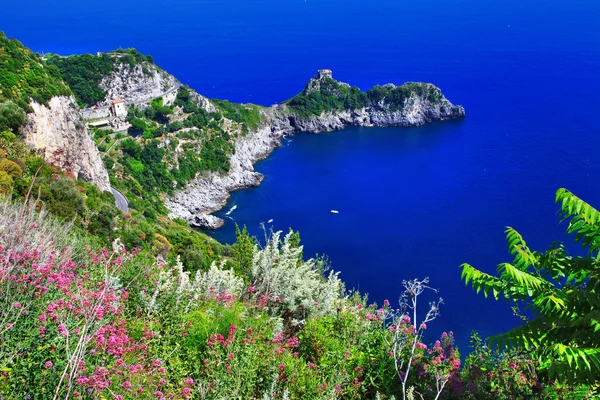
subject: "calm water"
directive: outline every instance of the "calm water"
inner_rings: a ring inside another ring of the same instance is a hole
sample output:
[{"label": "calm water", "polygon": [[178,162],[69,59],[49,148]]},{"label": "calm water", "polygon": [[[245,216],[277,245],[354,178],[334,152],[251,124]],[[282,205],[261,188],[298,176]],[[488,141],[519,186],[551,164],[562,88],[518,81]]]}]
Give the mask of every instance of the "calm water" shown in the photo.
[{"label": "calm water", "polygon": [[[331,134],[297,135],[256,167],[267,176],[259,188],[234,193],[228,206],[239,206],[230,216],[259,235],[259,223],[273,218],[274,229],[299,229],[308,254],[325,253],[350,287],[359,287],[377,301],[398,298],[402,279],[429,276],[446,301],[440,319],[431,325],[432,331],[454,330],[463,349],[471,329],[478,329],[485,335],[497,333],[515,324],[507,304],[483,300],[460,282],[458,266],[465,261],[492,273],[497,263],[509,260],[504,243],[503,228],[509,224],[522,232],[532,247],[541,249],[555,239],[564,239],[552,198],[557,187],[566,187],[596,206],[600,206],[600,130],[596,121],[600,104],[600,4],[596,1],[381,0],[376,2],[352,0],[269,0],[157,1],[50,2],[25,0],[1,5],[0,28],[37,51],[67,54],[133,46],[154,56],[158,64],[206,96],[269,105],[295,95],[318,68],[333,68],[335,77],[365,89],[379,82],[429,81],[439,85],[450,100],[467,108],[467,120],[410,129],[349,129]],[[233,224],[231,220],[215,237],[226,242],[233,241]]]}]

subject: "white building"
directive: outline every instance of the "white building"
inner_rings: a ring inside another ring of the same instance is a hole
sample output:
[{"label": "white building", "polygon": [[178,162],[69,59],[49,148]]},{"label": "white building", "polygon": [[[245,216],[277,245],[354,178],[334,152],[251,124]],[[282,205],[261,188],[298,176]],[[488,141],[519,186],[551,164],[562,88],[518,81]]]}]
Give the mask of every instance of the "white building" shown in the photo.
[{"label": "white building", "polygon": [[111,111],[113,115],[114,116],[118,118],[125,118],[127,115],[127,109],[125,103],[123,99],[116,99],[111,101]]}]

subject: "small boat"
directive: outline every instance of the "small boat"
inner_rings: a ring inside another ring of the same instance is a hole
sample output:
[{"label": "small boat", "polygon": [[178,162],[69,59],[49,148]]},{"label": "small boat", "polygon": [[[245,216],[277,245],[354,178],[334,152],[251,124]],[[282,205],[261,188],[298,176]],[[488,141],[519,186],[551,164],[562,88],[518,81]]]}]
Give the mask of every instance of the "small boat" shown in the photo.
[{"label": "small boat", "polygon": [[230,215],[237,207],[237,205],[235,205],[228,211],[227,211],[225,215]]},{"label": "small boat", "polygon": [[337,210],[331,210],[331,213],[334,214],[339,214],[339,211]]},{"label": "small boat", "polygon": [[270,219],[266,222],[271,223],[273,222],[273,219]]}]

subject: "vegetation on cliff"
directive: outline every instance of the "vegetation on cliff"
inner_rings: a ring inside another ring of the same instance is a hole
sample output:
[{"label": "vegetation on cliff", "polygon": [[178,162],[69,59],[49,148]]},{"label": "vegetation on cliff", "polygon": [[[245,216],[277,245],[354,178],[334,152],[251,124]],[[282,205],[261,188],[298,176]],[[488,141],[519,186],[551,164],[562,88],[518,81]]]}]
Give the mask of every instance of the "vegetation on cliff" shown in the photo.
[{"label": "vegetation on cliff", "polygon": [[65,82],[67,82],[74,94],[80,106],[92,106],[105,99],[106,93],[99,85],[103,78],[110,75],[115,69],[118,64],[124,64],[133,67],[140,64],[147,63],[153,64],[155,60],[150,56],[146,56],[140,53],[135,49],[121,49],[108,53],[102,53],[98,55],[87,54],[77,55],[73,55],[66,57],[55,55],[47,55],[47,64],[56,67]]},{"label": "vegetation on cliff", "polygon": [[329,77],[312,78],[303,91],[285,103],[302,118],[307,118],[334,110],[340,111],[360,109],[366,107],[384,108],[392,112],[402,110],[409,98],[414,95],[427,100],[434,104],[438,104],[443,98],[441,90],[433,85],[416,82],[409,82],[399,86],[392,85],[376,86],[363,93],[358,87],[341,83]]},{"label": "vegetation on cliff", "polygon": [[45,105],[53,96],[70,95],[71,91],[67,85],[61,80],[59,71],[55,68],[45,64],[39,55],[32,52],[15,39],[8,39],[4,33],[0,31],[0,133],[9,130],[16,134],[25,121],[25,112],[31,111],[30,102],[34,101]]}]

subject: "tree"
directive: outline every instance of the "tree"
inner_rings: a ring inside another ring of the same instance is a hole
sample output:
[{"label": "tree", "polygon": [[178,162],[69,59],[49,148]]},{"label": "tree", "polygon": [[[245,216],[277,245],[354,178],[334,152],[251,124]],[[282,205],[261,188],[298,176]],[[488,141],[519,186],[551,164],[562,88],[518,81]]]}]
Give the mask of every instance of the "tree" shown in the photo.
[{"label": "tree", "polygon": [[524,304],[532,316],[522,325],[491,339],[492,344],[508,347],[521,347],[533,352],[540,366],[540,372],[546,374],[548,378],[567,383],[600,383],[600,281],[600,212],[565,189],[559,189],[556,194],[556,202],[560,204],[563,220],[568,220],[567,232],[575,235],[576,242],[580,242],[587,254],[583,256],[570,256],[562,244],[555,244],[543,253],[531,251],[522,236],[510,226],[506,229],[509,251],[514,257],[513,263],[503,263],[498,266],[498,276],[493,276],[482,272],[467,264],[462,265],[462,279],[478,292],[483,291],[486,298],[491,292],[496,300],[502,295],[509,301],[519,304]]},{"label": "tree", "polygon": [[9,131],[18,132],[21,126],[25,123],[26,116],[24,110],[15,103],[10,100],[0,104],[0,131],[11,130]]},{"label": "tree", "polygon": [[253,256],[256,243],[254,239],[249,235],[245,224],[242,231],[236,223],[236,241],[233,247],[233,257],[238,267],[237,271],[241,276],[249,277],[252,269]]}]

